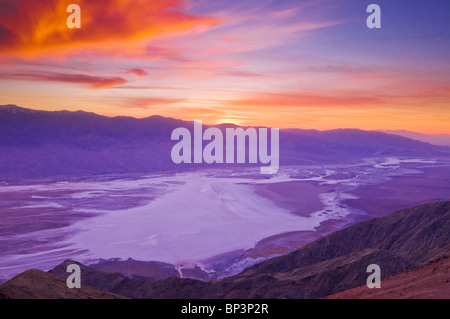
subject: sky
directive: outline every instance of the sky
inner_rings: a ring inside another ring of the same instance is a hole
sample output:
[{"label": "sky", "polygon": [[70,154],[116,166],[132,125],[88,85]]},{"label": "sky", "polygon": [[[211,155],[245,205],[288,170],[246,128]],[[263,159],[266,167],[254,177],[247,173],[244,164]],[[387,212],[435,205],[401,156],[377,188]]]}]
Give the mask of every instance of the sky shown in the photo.
[{"label": "sky", "polygon": [[[285,128],[319,129],[354,128],[369,130],[405,130],[436,134],[450,134],[450,1],[446,0],[238,0],[95,0],[0,0],[0,105],[7,104],[42,110],[82,110],[109,116],[131,116],[139,118],[158,115],[188,120],[200,120],[208,124],[230,123]],[[366,7],[373,2],[381,7],[381,29],[368,29]],[[81,7],[81,29],[67,28],[67,6],[73,3]]]}]

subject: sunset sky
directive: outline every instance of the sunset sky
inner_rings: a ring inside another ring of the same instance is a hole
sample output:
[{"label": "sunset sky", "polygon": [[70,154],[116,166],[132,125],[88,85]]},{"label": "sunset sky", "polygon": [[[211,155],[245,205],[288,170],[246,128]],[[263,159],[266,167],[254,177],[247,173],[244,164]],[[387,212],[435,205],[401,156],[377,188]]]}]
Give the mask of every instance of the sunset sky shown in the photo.
[{"label": "sunset sky", "polygon": [[[26,108],[49,110],[83,110],[109,116],[123,115],[137,117],[160,115],[212,124],[228,122],[244,125],[325,129],[344,128],[408,130],[426,133],[450,133],[450,0],[291,0],[193,0],[189,1],[169,0],[0,0],[0,104],[15,104]],[[372,3],[380,4],[382,12],[382,29],[368,29],[366,7]],[[72,3],[81,5],[82,29],[68,29],[66,7]]]}]

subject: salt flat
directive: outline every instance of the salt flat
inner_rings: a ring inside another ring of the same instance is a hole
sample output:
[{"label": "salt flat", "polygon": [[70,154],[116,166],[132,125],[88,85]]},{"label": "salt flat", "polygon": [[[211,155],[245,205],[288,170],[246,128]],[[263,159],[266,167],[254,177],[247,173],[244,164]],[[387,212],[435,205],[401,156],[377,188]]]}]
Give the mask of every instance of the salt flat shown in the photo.
[{"label": "salt flat", "polygon": [[171,191],[157,198],[143,207],[105,213],[99,216],[79,222],[75,226],[79,231],[69,240],[75,243],[74,248],[89,247],[91,258],[106,258],[115,257],[126,258],[130,257],[141,260],[155,260],[173,263],[181,261],[194,261],[231,250],[252,247],[260,240],[266,237],[284,232],[299,230],[312,230],[320,224],[324,218],[316,214],[308,217],[295,216],[287,210],[276,205],[272,202],[255,194],[251,187],[241,183],[267,183],[267,180],[257,181],[241,178],[224,178],[198,173],[186,173],[167,178],[180,183],[172,187]]}]

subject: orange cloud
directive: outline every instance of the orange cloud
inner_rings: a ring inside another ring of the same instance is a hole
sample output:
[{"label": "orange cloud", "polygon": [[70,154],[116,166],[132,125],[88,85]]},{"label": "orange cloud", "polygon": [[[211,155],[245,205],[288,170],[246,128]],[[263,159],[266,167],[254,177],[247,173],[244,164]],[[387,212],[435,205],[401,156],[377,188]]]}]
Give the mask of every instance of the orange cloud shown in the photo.
[{"label": "orange cloud", "polygon": [[[178,0],[161,0],[157,1],[139,0],[45,0],[7,0],[5,4],[2,3],[2,10],[0,14],[0,51],[4,55],[30,55],[46,53],[54,53],[56,49],[60,51],[85,48],[94,49],[107,49],[109,44],[116,49],[121,46],[127,49],[123,42],[135,41],[172,33],[189,31],[200,26],[212,26],[218,23],[216,19],[205,17],[198,17],[183,12],[182,2]],[[75,2],[81,7],[81,29],[68,29],[66,22],[69,15],[66,11],[68,5]]]}]

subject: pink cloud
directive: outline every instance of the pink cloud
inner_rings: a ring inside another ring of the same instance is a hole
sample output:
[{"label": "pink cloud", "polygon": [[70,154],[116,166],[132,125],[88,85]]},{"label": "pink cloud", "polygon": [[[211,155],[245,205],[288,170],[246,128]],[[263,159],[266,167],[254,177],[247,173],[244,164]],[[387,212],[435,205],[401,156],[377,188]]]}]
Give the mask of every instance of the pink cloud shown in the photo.
[{"label": "pink cloud", "polygon": [[0,75],[0,78],[5,79],[14,80],[37,81],[45,81],[54,82],[71,83],[85,85],[93,89],[105,89],[128,83],[128,81],[120,77],[108,77],[92,76],[84,74],[74,74],[52,73],[44,72],[46,73],[28,73],[4,74]]},{"label": "pink cloud", "polygon": [[134,74],[140,77],[144,77],[148,75],[148,73],[142,69],[138,68],[133,68],[135,69],[131,69],[126,72],[128,74]]}]

